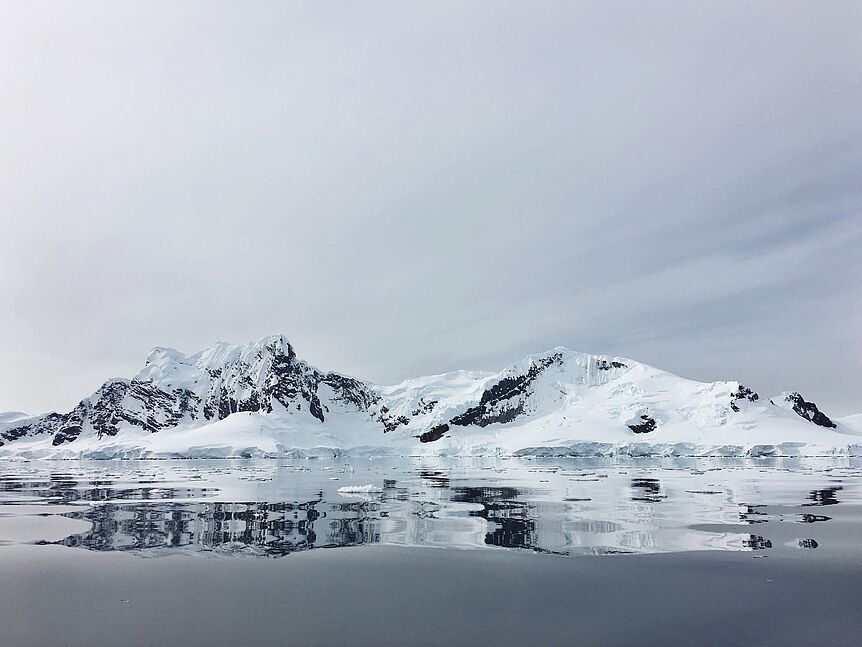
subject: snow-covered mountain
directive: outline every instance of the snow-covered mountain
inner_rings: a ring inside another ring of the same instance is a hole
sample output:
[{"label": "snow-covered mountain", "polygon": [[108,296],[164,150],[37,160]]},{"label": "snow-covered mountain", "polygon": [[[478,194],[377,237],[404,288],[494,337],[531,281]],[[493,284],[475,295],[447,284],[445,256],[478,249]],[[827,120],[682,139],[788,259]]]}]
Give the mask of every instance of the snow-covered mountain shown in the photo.
[{"label": "snow-covered mountain", "polygon": [[70,412],[28,416],[19,412],[0,414],[0,456],[41,457],[209,457],[267,455],[303,456],[347,452],[552,455],[626,454],[747,455],[862,454],[862,431],[852,422],[834,421],[795,391],[769,399],[732,380],[702,384],[631,360],[581,353],[561,348],[530,356],[498,373],[464,371],[411,379],[394,386],[380,386],[333,372],[324,373],[299,358],[284,336],[273,336],[243,345],[220,343],[189,357],[173,349],[155,348],[143,368],[133,379],[111,378]]}]

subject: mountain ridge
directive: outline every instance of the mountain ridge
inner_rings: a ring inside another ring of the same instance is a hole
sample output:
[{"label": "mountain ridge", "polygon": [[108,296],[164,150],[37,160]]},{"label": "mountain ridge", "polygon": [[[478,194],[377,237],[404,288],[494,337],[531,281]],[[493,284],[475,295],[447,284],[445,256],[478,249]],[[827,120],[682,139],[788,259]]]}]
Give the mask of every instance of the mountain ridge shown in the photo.
[{"label": "mountain ridge", "polygon": [[243,344],[217,343],[190,356],[168,347],[155,347],[148,355],[144,366],[133,378],[111,378],[66,414],[54,412],[23,418],[20,413],[0,414],[0,454],[38,457],[231,455],[248,450],[253,454],[278,455],[326,446],[343,451],[365,446],[402,452],[461,453],[514,453],[534,447],[570,448],[596,442],[605,449],[631,445],[657,446],[664,453],[667,445],[690,445],[703,449],[727,446],[750,453],[752,447],[788,446],[775,451],[797,451],[807,445],[853,454],[858,431],[851,424],[837,423],[795,391],[769,399],[737,381],[696,382],[630,359],[583,353],[560,347],[530,355],[498,372],[460,371],[408,379],[396,385],[379,385],[335,372],[324,372],[299,357],[285,335],[274,335]]}]

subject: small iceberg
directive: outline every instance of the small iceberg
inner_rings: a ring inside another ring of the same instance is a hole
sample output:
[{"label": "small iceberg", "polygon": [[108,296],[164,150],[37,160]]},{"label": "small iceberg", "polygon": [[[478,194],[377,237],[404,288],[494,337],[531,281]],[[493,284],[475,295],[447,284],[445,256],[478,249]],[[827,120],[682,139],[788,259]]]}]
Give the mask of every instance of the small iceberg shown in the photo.
[{"label": "small iceberg", "polygon": [[337,492],[343,494],[360,493],[375,493],[382,492],[384,488],[371,484],[365,485],[347,486],[338,488]]}]

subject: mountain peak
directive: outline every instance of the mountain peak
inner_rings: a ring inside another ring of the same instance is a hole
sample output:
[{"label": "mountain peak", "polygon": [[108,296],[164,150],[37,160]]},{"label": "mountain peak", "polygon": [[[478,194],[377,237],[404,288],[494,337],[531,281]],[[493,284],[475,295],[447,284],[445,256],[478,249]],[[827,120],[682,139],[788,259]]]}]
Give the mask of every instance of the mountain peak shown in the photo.
[{"label": "mountain peak", "polygon": [[136,376],[136,379],[147,379],[158,380],[167,373],[178,370],[182,366],[193,367],[197,370],[218,370],[224,366],[239,363],[247,364],[260,359],[265,355],[269,357],[285,357],[292,362],[296,356],[294,348],[283,334],[266,336],[254,341],[237,344],[222,341],[218,341],[207,348],[192,355],[187,355],[173,348],[167,347],[155,347],[148,355],[144,370]]}]

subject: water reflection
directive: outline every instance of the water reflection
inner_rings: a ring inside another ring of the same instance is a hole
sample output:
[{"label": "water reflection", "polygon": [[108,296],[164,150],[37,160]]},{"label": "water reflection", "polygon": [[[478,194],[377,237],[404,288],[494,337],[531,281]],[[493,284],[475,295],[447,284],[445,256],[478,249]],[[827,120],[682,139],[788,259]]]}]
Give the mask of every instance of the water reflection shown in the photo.
[{"label": "water reflection", "polygon": [[666,497],[661,494],[661,488],[659,480],[655,478],[638,478],[632,480],[632,487],[636,493],[631,499],[634,501],[659,502]]},{"label": "water reflection", "polygon": [[[474,548],[491,547],[570,555],[697,550],[766,550],[781,546],[810,549],[821,546],[823,539],[776,536],[785,521],[808,524],[809,531],[821,528],[833,517],[805,512],[806,507],[859,503],[861,474],[855,465],[796,465],[792,468],[764,463],[749,463],[635,462],[560,461],[554,464],[497,460],[460,463],[413,464],[405,461],[367,461],[363,463],[298,461],[195,462],[193,467],[174,464],[80,464],[80,469],[51,469],[50,464],[0,466],[0,544],[23,540],[103,551],[132,551],[150,555],[181,551],[278,556],[318,548],[387,544]],[[36,517],[43,519],[31,532],[25,520]],[[746,527],[757,524],[758,532],[746,532]],[[828,485],[840,476],[843,485]]]},{"label": "water reflection", "polygon": [[767,539],[759,535],[751,534],[747,539],[743,540],[743,546],[750,549],[755,550],[771,549],[773,547],[771,540]]},{"label": "water reflection", "polygon": [[491,546],[514,548],[527,548],[539,551],[543,550],[538,542],[534,520],[538,516],[536,508],[524,500],[524,492],[511,487],[454,487],[452,501],[480,505],[481,509],[470,511],[470,515],[485,520],[492,530],[485,534],[484,543]]},{"label": "water reflection", "polygon": [[843,490],[843,486],[839,486],[816,490],[811,491],[808,497],[812,503],[806,505],[820,505],[824,506],[829,505],[835,505],[839,502],[836,496],[836,492]]},{"label": "water reflection", "polygon": [[741,505],[739,512],[739,522],[747,524],[764,523],[769,520],[767,513],[762,510],[765,506],[761,505]]}]

